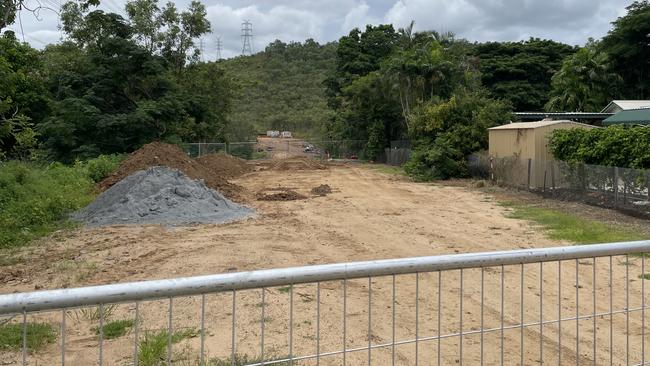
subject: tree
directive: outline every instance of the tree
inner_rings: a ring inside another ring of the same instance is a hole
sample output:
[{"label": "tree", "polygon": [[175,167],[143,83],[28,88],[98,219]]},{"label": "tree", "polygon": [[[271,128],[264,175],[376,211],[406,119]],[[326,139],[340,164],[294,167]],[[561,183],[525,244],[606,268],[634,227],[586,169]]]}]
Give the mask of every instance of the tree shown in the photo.
[{"label": "tree", "polygon": [[511,103],[516,111],[540,111],[548,101],[551,87],[551,77],[559,69],[564,58],[574,53],[575,49],[570,46],[550,40],[543,40],[533,38],[524,42],[489,42],[475,45],[473,55],[478,59],[482,82],[494,98],[505,100]]},{"label": "tree", "polygon": [[40,64],[38,52],[26,44],[18,42],[13,32],[7,31],[0,38],[0,158],[26,158],[36,146],[36,134],[33,128],[35,124],[39,124],[49,111],[48,104],[42,78],[39,72]]},{"label": "tree", "polygon": [[552,78],[552,88],[550,94],[551,98],[545,107],[547,111],[573,111],[596,112],[601,110],[617,93],[621,79],[617,74],[612,72],[608,55],[597,50],[597,44],[591,42],[586,46],[564,61],[561,68]]},{"label": "tree", "polygon": [[602,40],[599,49],[608,54],[614,70],[622,77],[625,87],[622,91],[624,96],[631,99],[646,99],[650,97],[650,65],[648,61],[650,57],[650,3],[646,0],[635,2],[627,7],[627,14],[612,23],[614,27]]},{"label": "tree", "polygon": [[468,173],[467,158],[470,154],[487,148],[488,142],[488,128],[501,124],[512,119],[511,108],[507,103],[490,98],[485,90],[475,90],[459,89],[451,98],[437,102],[433,101],[423,105],[418,111],[413,123],[411,134],[416,140],[412,155],[404,168],[407,173],[419,180],[444,179],[455,177],[465,177]]},{"label": "tree", "polygon": [[[194,40],[202,35],[210,32],[210,23],[207,19],[207,13],[204,5],[198,1],[192,1],[187,11],[180,13],[179,14],[173,2],[168,2],[162,10],[159,17],[163,31],[159,33],[160,37],[160,53],[170,64],[177,75],[182,73],[183,67],[188,59],[197,61],[201,50],[195,47]],[[187,53],[191,51],[191,55]]]},{"label": "tree", "polygon": [[[104,154],[130,152],[155,139],[176,142],[187,140],[222,140],[230,96],[216,89],[224,74],[196,74],[202,79],[196,83],[181,83],[172,75],[167,62],[163,57],[154,54],[133,40],[133,29],[118,15],[94,11],[89,13],[73,12],[66,25],[76,43],[67,42],[61,45],[48,47],[44,57],[48,66],[62,61],[66,66],[53,67],[45,72],[53,99],[51,114],[38,128],[43,140],[43,144],[53,158],[68,162],[78,158],[86,158]],[[207,96],[213,93],[221,99],[221,103],[216,103]],[[223,113],[215,111],[209,103],[224,107]]]}]

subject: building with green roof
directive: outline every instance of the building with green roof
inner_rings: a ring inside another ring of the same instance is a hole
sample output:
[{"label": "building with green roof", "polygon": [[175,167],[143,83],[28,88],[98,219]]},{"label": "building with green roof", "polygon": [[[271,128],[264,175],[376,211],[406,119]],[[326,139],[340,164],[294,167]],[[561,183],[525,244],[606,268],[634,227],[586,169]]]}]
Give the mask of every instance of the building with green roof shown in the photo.
[{"label": "building with green roof", "polygon": [[603,121],[603,126],[620,125],[650,125],[650,108],[644,108],[640,109],[623,110],[619,112]]}]

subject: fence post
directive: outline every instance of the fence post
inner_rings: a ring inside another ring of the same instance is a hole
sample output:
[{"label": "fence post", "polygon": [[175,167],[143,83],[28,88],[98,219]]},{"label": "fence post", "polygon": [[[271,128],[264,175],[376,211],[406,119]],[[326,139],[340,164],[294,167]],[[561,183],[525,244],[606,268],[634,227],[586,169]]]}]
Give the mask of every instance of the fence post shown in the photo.
[{"label": "fence post", "polygon": [[619,176],[618,167],[614,167],[614,181],[613,183],[614,195],[615,205],[618,201],[618,186]]},{"label": "fence post", "polygon": [[530,157],[528,160],[528,174],[527,185],[527,189],[531,189],[531,176],[532,160]]},{"label": "fence post", "polygon": [[555,192],[556,187],[555,184],[555,161],[553,160],[551,160],[551,182],[553,191]]}]

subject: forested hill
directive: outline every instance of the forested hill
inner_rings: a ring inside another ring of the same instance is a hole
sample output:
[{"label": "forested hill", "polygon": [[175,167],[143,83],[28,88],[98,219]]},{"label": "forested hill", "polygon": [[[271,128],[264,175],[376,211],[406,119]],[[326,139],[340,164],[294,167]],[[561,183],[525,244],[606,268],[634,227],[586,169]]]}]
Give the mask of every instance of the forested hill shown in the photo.
[{"label": "forested hill", "polygon": [[302,43],[293,42],[287,44],[280,41],[276,41],[268,45],[264,51],[251,56],[244,56],[219,62],[238,87],[233,98],[233,108],[230,118],[230,140],[250,138],[251,134],[264,132],[268,129],[293,131],[302,136],[315,136],[320,134],[325,122],[333,113],[326,104],[324,81],[336,66],[336,43],[321,45],[310,39]]}]

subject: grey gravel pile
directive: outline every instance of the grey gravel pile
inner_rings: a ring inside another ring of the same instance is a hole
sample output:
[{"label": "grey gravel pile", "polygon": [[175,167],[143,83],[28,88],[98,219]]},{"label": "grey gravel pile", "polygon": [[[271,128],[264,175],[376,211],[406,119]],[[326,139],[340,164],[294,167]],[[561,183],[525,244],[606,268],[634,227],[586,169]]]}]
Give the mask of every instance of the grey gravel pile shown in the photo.
[{"label": "grey gravel pile", "polygon": [[129,224],[149,224],[178,225],[198,223],[222,223],[242,219],[253,215],[253,210],[232,202],[218,192],[207,187],[200,181],[192,180],[180,171],[160,166],[137,172],[125,178],[101,194],[90,205],[72,214],[72,218],[89,226],[99,226]]}]

